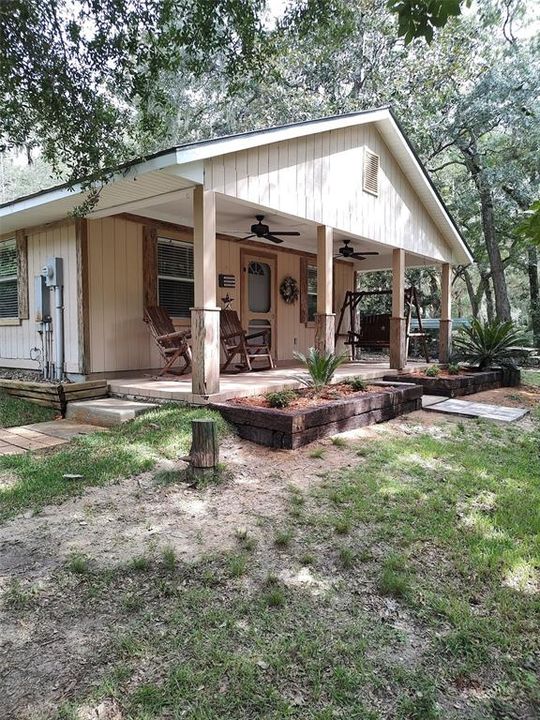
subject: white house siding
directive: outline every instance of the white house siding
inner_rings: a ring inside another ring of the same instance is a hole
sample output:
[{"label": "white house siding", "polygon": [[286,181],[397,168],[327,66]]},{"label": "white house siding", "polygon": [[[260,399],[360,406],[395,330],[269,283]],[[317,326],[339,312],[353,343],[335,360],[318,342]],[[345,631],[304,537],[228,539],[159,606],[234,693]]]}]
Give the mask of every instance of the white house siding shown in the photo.
[{"label": "white house siding", "polygon": [[[160,366],[160,359],[148,329],[143,320],[143,285],[142,252],[143,225],[120,218],[107,218],[88,222],[89,327],[90,331],[90,373],[156,368]],[[300,303],[286,304],[278,294],[276,313],[277,343],[277,360],[292,359],[294,350],[304,352],[314,343],[314,329],[300,322]],[[241,276],[240,255],[242,249],[257,250],[256,245],[217,240],[217,273],[232,274],[236,279],[236,289],[228,290],[217,287],[218,305],[227,292],[235,299],[232,307],[240,311],[240,292]],[[335,263],[335,305],[338,313],[346,289],[352,289],[354,272],[352,264]],[[300,254],[276,251],[277,286],[286,275],[300,278]],[[159,235],[186,240],[185,234],[180,235],[170,230],[163,230]],[[174,322],[179,328],[189,326],[188,319]]]},{"label": "white house siding", "polygon": [[64,259],[64,296],[65,354],[66,372],[71,373],[79,372],[78,308],[79,301],[77,282],[77,263],[76,230],[74,222],[63,222],[44,228],[30,229],[27,233],[29,312],[29,319],[21,321],[19,325],[0,326],[0,366],[33,369],[38,369],[38,363],[30,359],[30,350],[35,347],[41,348],[35,321],[34,276],[39,274],[48,257],[56,256]]},{"label": "white house siding", "polygon": [[[291,215],[301,217],[395,247],[400,247],[434,261],[452,262],[452,252],[378,132],[374,125],[362,125],[277,143],[216,157],[205,161],[205,187]],[[364,147],[380,155],[379,193],[376,197],[362,190]]]}]

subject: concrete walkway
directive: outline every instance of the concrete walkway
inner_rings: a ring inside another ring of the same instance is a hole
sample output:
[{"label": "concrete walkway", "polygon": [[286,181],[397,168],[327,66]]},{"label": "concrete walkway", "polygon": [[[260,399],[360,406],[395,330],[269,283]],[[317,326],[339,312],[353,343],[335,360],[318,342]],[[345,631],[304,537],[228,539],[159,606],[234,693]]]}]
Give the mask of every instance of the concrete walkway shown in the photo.
[{"label": "concrete walkway", "polygon": [[441,402],[423,404],[423,409],[427,411],[444,413],[469,418],[481,418],[501,422],[513,422],[522,418],[528,414],[529,410],[524,408],[509,407],[498,405],[476,402],[472,400],[445,399],[441,398]]},{"label": "concrete walkway", "polygon": [[57,420],[48,422],[37,423],[16,427],[0,429],[0,456],[18,454],[29,451],[42,450],[52,447],[65,444],[78,435],[85,434],[99,430],[96,426],[77,423],[66,420]]}]

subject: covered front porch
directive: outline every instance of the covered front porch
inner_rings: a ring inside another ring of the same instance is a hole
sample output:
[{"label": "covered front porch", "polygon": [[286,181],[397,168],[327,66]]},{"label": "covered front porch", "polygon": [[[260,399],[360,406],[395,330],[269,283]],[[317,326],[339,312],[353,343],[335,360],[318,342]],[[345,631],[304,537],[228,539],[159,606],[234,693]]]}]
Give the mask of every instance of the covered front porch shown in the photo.
[{"label": "covered front porch", "polygon": [[[191,374],[172,378],[157,379],[141,373],[133,373],[108,379],[110,393],[114,396],[136,399],[153,400],[159,402],[173,401],[191,404],[205,404],[213,402],[221,402],[236,397],[247,397],[287,389],[296,389],[303,386],[299,378],[305,371],[299,362],[283,362],[273,369],[254,372],[242,372],[234,374],[221,374],[218,391],[204,396],[193,392]],[[388,360],[371,361],[348,362],[338,368],[333,381],[338,382],[347,377],[358,376],[366,380],[380,379],[389,372],[390,367]],[[427,363],[415,360],[407,362],[406,369],[420,368],[425,367]]]}]

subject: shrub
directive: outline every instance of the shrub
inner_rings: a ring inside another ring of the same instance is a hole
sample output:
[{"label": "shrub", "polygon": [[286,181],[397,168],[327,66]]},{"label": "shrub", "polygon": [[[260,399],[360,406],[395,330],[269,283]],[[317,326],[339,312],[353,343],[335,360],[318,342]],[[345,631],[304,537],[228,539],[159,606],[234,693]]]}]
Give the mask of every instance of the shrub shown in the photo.
[{"label": "shrub", "polygon": [[435,365],[432,365],[425,370],[425,375],[428,377],[436,377],[440,374],[440,370],[439,366]]},{"label": "shrub", "polygon": [[366,383],[359,375],[354,377],[346,378],[345,383],[348,385],[356,392],[364,391],[366,388]]},{"label": "shrub", "polygon": [[284,408],[288,407],[291,403],[297,396],[295,392],[291,390],[282,390],[284,391],[279,391],[267,393],[265,397],[270,407],[275,408]]},{"label": "shrub", "polygon": [[509,359],[518,354],[512,347],[518,345],[523,345],[525,341],[523,334],[509,321],[502,322],[498,321],[483,322],[473,318],[469,327],[460,328],[454,342],[455,349],[461,358],[478,365],[480,369],[485,369],[504,360]]},{"label": "shrub", "polygon": [[447,367],[447,372],[451,375],[455,375],[459,374],[460,370],[460,367],[458,363],[450,362]]},{"label": "shrub", "polygon": [[308,352],[307,356],[300,353],[294,353],[294,357],[300,360],[306,367],[309,377],[300,377],[299,380],[307,386],[312,388],[317,392],[319,392],[330,383],[338,367],[348,360],[347,355],[337,355],[333,353],[322,353],[312,347]]}]

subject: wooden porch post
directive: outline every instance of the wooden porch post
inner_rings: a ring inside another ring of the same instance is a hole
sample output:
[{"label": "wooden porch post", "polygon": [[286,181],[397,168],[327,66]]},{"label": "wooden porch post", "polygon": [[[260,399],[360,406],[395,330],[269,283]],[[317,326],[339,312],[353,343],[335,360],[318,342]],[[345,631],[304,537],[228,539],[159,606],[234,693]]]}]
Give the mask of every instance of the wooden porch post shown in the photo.
[{"label": "wooden porch post", "polygon": [[400,370],[404,368],[407,360],[406,355],[406,323],[404,314],[405,268],[405,251],[402,249],[394,249],[392,260],[392,314],[390,322],[390,368]]},{"label": "wooden porch post", "polygon": [[333,311],[333,229],[327,226],[317,226],[317,312],[315,318],[315,346],[318,351],[328,353],[333,353],[335,349],[335,315]]},{"label": "wooden porch post", "polygon": [[194,306],[191,311],[192,349],[193,353],[192,374],[192,391],[194,395],[206,396],[219,392],[220,344],[219,335],[220,329],[219,316],[220,310],[216,305],[216,235],[215,196],[214,192],[205,190],[202,186],[196,186],[193,192],[194,294]]},{"label": "wooden porch post", "polygon": [[452,323],[451,316],[451,265],[443,262],[441,270],[441,311],[439,341],[439,362],[446,365],[450,359],[452,351],[451,342]]}]

